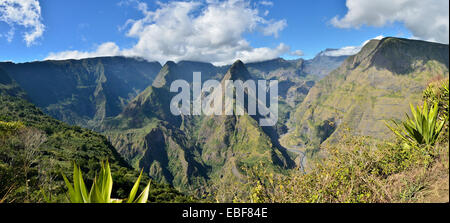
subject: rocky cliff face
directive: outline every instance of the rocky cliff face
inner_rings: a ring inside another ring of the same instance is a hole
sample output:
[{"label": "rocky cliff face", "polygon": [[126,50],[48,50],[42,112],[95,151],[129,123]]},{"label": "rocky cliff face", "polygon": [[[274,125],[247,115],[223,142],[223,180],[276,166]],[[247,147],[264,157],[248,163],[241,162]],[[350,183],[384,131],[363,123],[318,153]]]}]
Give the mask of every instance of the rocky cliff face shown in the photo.
[{"label": "rocky cliff face", "polygon": [[[105,122],[102,129],[119,152],[136,168],[144,168],[153,178],[173,184],[178,188],[186,190],[192,187],[198,188],[219,179],[230,181],[241,180],[241,167],[247,165],[253,165],[259,162],[265,163],[277,170],[295,167],[295,165],[287,152],[276,147],[266,132],[261,128],[256,120],[247,114],[243,116],[173,116],[170,111],[169,102],[175,94],[168,91],[168,80],[182,79],[183,75],[175,71],[183,65],[169,63],[164,66],[154,84],[132,100],[120,115]],[[237,61],[224,76],[223,80],[247,80],[252,77],[242,62]],[[209,77],[216,76],[210,72]]]},{"label": "rocky cliff face", "polygon": [[15,97],[23,98],[26,95],[24,91],[20,87],[5,71],[0,68],[0,94],[4,94],[9,95]]},{"label": "rocky cliff face", "polygon": [[65,122],[91,128],[107,117],[112,117],[118,115],[126,104],[139,93],[152,83],[161,67],[159,63],[130,58],[118,57],[110,57],[106,58],[94,58],[81,60],[51,61],[36,62],[20,64],[6,63],[0,63],[0,67],[8,73],[29,96],[30,101],[42,109],[48,114]]},{"label": "rocky cliff face", "polygon": [[448,45],[412,40],[393,38],[386,38],[382,40],[372,40],[356,55],[349,57],[341,66],[315,85],[311,90],[305,100],[297,109],[295,115],[295,131],[286,137],[285,143],[292,145],[318,145],[322,143],[328,143],[338,139],[343,130],[348,128],[354,134],[384,138],[388,136],[388,130],[384,124],[384,120],[395,119],[401,119],[409,109],[409,103],[416,104],[420,99],[421,93],[431,78],[438,76],[448,76],[448,62],[449,50]]},{"label": "rocky cliff face", "polygon": [[[1,75],[3,84],[0,89],[23,89],[22,93],[30,95],[30,100],[51,116],[70,124],[80,125],[103,133],[126,161],[136,169],[143,169],[158,181],[172,184],[183,190],[200,187],[219,180],[234,181],[242,179],[241,167],[262,162],[266,164],[274,171],[281,171],[295,167],[295,154],[289,154],[278,142],[278,137],[287,131],[286,124],[294,107],[303,100],[325,69],[335,68],[329,63],[317,65],[325,60],[306,61],[301,59],[292,61],[277,59],[244,65],[241,61],[232,65],[219,67],[206,63],[188,61],[168,62],[163,66],[159,64],[131,58],[114,57],[77,60],[36,62],[22,64],[0,63],[0,68],[6,69],[11,76]],[[175,116],[171,114],[169,104],[175,94],[169,91],[170,83],[179,79],[192,83],[193,72],[202,72],[202,81],[211,80],[243,80],[254,79],[279,80],[280,104],[280,119],[275,127],[261,128],[258,123],[259,117],[245,116]]]}]

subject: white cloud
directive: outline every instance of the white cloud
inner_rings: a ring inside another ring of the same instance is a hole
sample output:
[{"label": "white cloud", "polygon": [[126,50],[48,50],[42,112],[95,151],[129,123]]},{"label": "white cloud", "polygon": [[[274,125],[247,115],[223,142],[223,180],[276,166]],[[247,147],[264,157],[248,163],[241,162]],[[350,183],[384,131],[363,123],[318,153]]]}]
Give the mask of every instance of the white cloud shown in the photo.
[{"label": "white cloud", "polygon": [[348,56],[357,54],[363,48],[359,46],[347,46],[340,49],[328,51],[324,52],[323,55],[328,56],[336,57],[341,56]]},{"label": "white cloud", "polygon": [[51,53],[47,56],[46,60],[58,60],[75,59],[90,58],[95,57],[114,56],[121,55],[120,49],[119,48],[115,43],[111,42],[107,42],[98,46],[96,50],[92,52],[72,51],[66,51],[55,53]]},{"label": "white cloud", "polygon": [[294,56],[298,56],[299,57],[304,56],[304,55],[303,51],[299,50],[297,50],[290,53],[290,55]]},{"label": "white cloud", "polygon": [[251,62],[262,61],[276,58],[283,54],[290,51],[290,47],[282,43],[281,43],[274,49],[265,47],[261,48],[253,48],[246,50],[238,51],[235,58],[223,62],[222,64],[229,64],[233,63],[236,59],[239,59],[246,63]]},{"label": "white cloud", "polygon": [[35,43],[36,39],[42,36],[45,29],[45,27],[42,23],[41,10],[40,5],[38,0],[0,0],[0,21],[7,23],[10,27],[9,32],[5,35],[8,41],[11,42],[14,36],[15,30],[16,25],[26,27],[29,31],[25,32],[23,37],[27,45],[30,46]]},{"label": "white cloud", "polygon": [[369,43],[370,40],[381,40],[385,37],[383,35],[379,35],[379,36],[373,38],[366,41],[361,45],[364,46],[368,43]]},{"label": "white cloud", "polygon": [[[158,8],[152,12],[145,3],[134,0],[123,0],[120,5],[134,3],[143,15],[142,19],[129,20],[120,29],[125,30],[128,37],[137,39],[137,43],[133,47],[126,49],[110,48],[111,55],[137,56],[150,60],[155,60],[163,63],[169,60],[175,61],[188,60],[211,62],[217,65],[229,64],[238,59],[248,62],[275,58],[289,51],[289,47],[282,43],[276,48],[263,47],[254,49],[244,37],[246,33],[260,32],[265,35],[277,37],[287,24],[285,20],[268,20],[262,17],[256,7],[246,0],[231,0],[221,1],[213,0],[199,1],[174,1],[167,3],[158,2]],[[98,56],[98,49],[93,52],[85,52],[71,51],[51,54],[47,59],[66,59],[71,55],[79,57],[84,56],[89,57],[93,55]]]},{"label": "white cloud", "polygon": [[[363,47],[372,39],[368,39],[370,40],[365,41],[361,46],[349,46],[343,47],[339,49],[335,50],[331,50],[323,52],[322,55],[327,56],[335,57],[344,56],[349,56],[354,55],[360,52]],[[373,39],[380,40],[384,38],[385,37],[381,35],[374,38]]]},{"label": "white cloud", "polygon": [[273,2],[269,1],[261,1],[260,4],[266,6],[273,6]]},{"label": "white cloud", "polygon": [[347,0],[346,4],[348,9],[347,14],[342,18],[335,17],[330,22],[335,26],[341,28],[358,28],[364,25],[379,27],[396,22],[404,23],[405,27],[409,29],[415,37],[425,40],[447,43],[449,42],[449,0],[379,0],[375,1],[371,0]]},{"label": "white cloud", "polygon": [[269,22],[267,26],[265,27],[264,27],[263,31],[264,35],[269,36],[273,35],[276,38],[278,38],[278,33],[284,29],[286,26],[287,28],[287,21],[285,20],[279,20],[281,21],[273,22]]}]

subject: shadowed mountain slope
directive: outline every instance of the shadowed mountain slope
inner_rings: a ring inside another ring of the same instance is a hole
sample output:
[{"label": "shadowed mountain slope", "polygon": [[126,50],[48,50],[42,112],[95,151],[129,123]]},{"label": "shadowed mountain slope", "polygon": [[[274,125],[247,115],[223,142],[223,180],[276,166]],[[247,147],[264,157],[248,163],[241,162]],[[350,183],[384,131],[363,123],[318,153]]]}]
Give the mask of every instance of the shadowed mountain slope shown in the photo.
[{"label": "shadowed mountain slope", "polygon": [[8,73],[28,95],[31,102],[43,109],[44,112],[62,121],[87,127],[91,127],[105,118],[115,116],[120,113],[129,100],[133,98],[150,84],[156,76],[161,67],[159,63],[130,58],[118,57],[107,57],[105,58],[93,58],[80,60],[48,61],[18,64],[8,63],[0,63],[0,67]]}]

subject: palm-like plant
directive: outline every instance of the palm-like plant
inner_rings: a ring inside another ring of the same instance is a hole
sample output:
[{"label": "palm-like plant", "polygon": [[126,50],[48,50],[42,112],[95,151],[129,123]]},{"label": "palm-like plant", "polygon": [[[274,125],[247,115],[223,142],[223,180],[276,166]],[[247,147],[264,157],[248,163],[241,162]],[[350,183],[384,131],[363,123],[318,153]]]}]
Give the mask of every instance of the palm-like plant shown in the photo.
[{"label": "palm-like plant", "polygon": [[427,103],[425,100],[422,110],[418,105],[415,109],[411,104],[410,106],[413,117],[411,118],[407,113],[406,116],[407,116],[406,121],[404,121],[400,124],[392,120],[396,128],[393,127],[386,123],[389,129],[391,129],[399,138],[408,143],[414,145],[426,145],[433,146],[436,142],[439,135],[444,125],[445,121],[439,121],[438,116],[438,104],[436,103],[429,108]]},{"label": "palm-like plant", "polygon": [[[99,175],[95,177],[89,193],[83,179],[82,174],[80,167],[74,164],[73,179],[73,186],[64,174],[62,174],[68,190],[70,202],[75,203],[121,203],[126,199],[115,199],[111,198],[112,189],[113,183],[110,166],[107,161],[105,166],[102,161],[101,166],[102,166]],[[148,199],[149,190],[150,186],[150,181],[148,184],[139,196],[135,199],[137,191],[138,190],[142,175],[142,170],[140,175],[133,187],[126,202],[129,203],[146,203]]]}]

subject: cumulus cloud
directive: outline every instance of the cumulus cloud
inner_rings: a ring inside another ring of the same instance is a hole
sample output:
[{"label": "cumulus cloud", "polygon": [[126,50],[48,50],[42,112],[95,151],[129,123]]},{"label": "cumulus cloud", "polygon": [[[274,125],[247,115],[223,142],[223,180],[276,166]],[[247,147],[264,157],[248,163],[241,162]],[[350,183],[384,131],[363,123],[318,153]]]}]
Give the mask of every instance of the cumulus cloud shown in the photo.
[{"label": "cumulus cloud", "polygon": [[269,36],[273,35],[276,38],[278,38],[278,33],[284,29],[286,26],[287,28],[287,21],[285,20],[279,20],[281,21],[273,22],[269,22],[267,26],[265,27],[264,27],[263,31],[264,35]]},{"label": "cumulus cloud", "polygon": [[294,56],[298,56],[299,57],[304,56],[304,52],[300,50],[297,50],[290,53],[290,55]]},{"label": "cumulus cloud", "polygon": [[77,51],[66,51],[55,53],[51,53],[47,56],[46,60],[58,60],[75,59],[90,58],[95,57],[114,56],[121,55],[121,53],[119,47],[113,42],[107,42],[98,46],[96,50],[94,51],[89,52]]},{"label": "cumulus cloud", "polygon": [[[267,20],[249,0],[234,0],[220,1],[214,0],[198,1],[172,1],[168,3],[158,2],[158,9],[151,11],[146,3],[133,0],[124,0],[119,5],[129,4],[133,3],[142,14],[142,18],[135,20],[129,20],[119,29],[126,30],[126,36],[137,39],[137,43],[132,48],[124,49],[110,48],[110,55],[118,55],[142,57],[148,60],[155,60],[163,63],[169,60],[175,61],[190,60],[211,62],[217,65],[229,64],[238,59],[248,62],[275,58],[289,51],[289,47],[282,43],[274,48],[263,47],[255,48],[244,38],[244,34],[259,32],[267,36],[278,37],[279,33],[288,25],[285,20]],[[91,55],[98,55],[98,49],[94,52],[85,52],[71,51],[51,54],[47,59],[63,59],[70,55],[91,57]]]},{"label": "cumulus cloud", "polygon": [[410,30],[412,34],[420,39],[445,43],[449,42],[449,0],[379,0],[375,1],[369,0],[347,0],[346,3],[348,10],[347,14],[343,18],[335,17],[331,20],[331,24],[340,28],[358,28],[364,25],[379,27],[396,22],[400,22],[404,24],[406,28]]},{"label": "cumulus cloud", "polygon": [[38,38],[42,36],[45,29],[45,27],[42,22],[41,11],[40,5],[38,0],[0,0],[0,21],[7,23],[10,27],[9,33],[2,35],[6,37],[8,42],[11,42],[14,36],[15,32],[15,26],[20,26],[24,27],[30,31],[25,32],[23,37],[27,45],[28,46],[32,45]]},{"label": "cumulus cloud", "polygon": [[236,54],[236,58],[223,62],[222,64],[230,64],[236,60],[237,59],[239,59],[245,62],[263,61],[266,60],[276,58],[285,53],[290,51],[290,47],[282,43],[275,48],[274,49],[266,47],[258,48],[250,48],[246,50],[238,51]]},{"label": "cumulus cloud", "polygon": [[[360,52],[363,47],[372,39],[368,39],[370,40],[365,41],[361,46],[349,46],[343,47],[339,49],[335,50],[329,50],[322,53],[322,55],[327,56],[335,57],[344,56],[349,56],[354,55]],[[385,37],[381,35],[374,38],[373,39],[380,40],[384,38]]]}]

